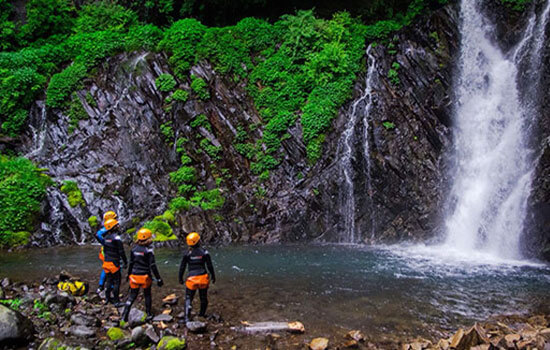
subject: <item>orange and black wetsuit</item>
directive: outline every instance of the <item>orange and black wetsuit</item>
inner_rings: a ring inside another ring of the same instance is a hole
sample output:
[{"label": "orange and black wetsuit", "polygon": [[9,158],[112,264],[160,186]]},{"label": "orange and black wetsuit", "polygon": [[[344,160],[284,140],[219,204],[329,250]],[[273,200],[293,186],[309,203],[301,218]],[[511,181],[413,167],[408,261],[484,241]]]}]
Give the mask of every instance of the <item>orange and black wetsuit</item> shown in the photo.
[{"label": "orange and black wetsuit", "polygon": [[[180,265],[179,274],[179,280],[180,284],[183,284],[183,278],[187,265],[189,265],[189,272],[185,283],[186,287],[185,310],[186,320],[187,322],[190,312],[193,298],[197,289],[199,290],[200,302],[200,311],[199,316],[205,316],[206,310],[208,305],[207,292],[209,286],[210,278],[214,284],[215,282],[215,274],[210,255],[207,250],[198,246],[196,246],[189,249],[187,253],[183,257]],[[209,279],[208,271],[211,274]]]},{"label": "orange and black wetsuit", "polygon": [[121,278],[121,274],[120,270],[122,261],[124,265],[122,267],[127,264],[127,260],[118,228],[114,228],[106,233],[103,237],[103,248],[104,259],[103,268],[106,274],[106,301],[114,303],[115,305],[120,304],[119,293]]},{"label": "orange and black wetsuit", "polygon": [[147,246],[135,245],[132,249],[130,257],[130,261],[128,271],[128,278],[130,286],[130,294],[126,302],[122,318],[124,321],[128,321],[128,316],[132,305],[138,295],[140,288],[143,288],[146,308],[146,312],[149,318],[152,318],[151,306],[152,302],[151,288],[152,280],[152,274],[154,274],[159,286],[163,285],[155,260],[153,249]]}]

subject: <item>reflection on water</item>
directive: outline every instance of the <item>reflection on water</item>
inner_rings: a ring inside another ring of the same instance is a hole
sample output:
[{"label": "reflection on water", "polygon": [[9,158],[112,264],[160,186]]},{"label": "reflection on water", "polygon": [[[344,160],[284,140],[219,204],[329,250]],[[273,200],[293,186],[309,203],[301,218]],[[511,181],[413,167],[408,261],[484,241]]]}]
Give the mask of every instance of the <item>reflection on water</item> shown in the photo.
[{"label": "reflection on water", "polygon": [[[382,333],[423,334],[434,329],[451,329],[498,314],[549,311],[550,283],[550,269],[543,264],[508,261],[482,261],[474,265],[442,247],[438,252],[428,247],[372,247],[324,245],[320,246],[234,246],[210,249],[219,282],[210,291],[212,311],[222,312],[225,319],[231,321],[302,320],[309,329],[327,331],[337,329],[360,329],[373,335]],[[4,253],[0,258],[0,275],[23,281],[41,280],[44,276],[52,276],[64,269],[96,283],[99,275],[100,264],[97,258],[98,247],[71,247],[28,251],[21,253]],[[163,289],[162,295],[173,289],[182,291],[177,283],[177,273],[182,252],[174,249],[156,249],[157,263],[167,286]]]}]

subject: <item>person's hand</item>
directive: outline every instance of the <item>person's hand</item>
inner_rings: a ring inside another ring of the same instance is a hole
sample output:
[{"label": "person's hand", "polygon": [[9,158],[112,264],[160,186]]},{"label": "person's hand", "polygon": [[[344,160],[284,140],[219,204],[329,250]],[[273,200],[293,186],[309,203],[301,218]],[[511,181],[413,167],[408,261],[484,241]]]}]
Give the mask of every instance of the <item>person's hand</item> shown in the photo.
[{"label": "person's hand", "polygon": [[214,277],[213,276],[211,280],[213,285],[214,284],[216,283],[216,278]]},{"label": "person's hand", "polygon": [[157,282],[158,287],[162,287],[164,284],[162,279],[158,279]]},{"label": "person's hand", "polygon": [[183,279],[180,279],[179,282],[179,284],[183,285],[184,283]]}]

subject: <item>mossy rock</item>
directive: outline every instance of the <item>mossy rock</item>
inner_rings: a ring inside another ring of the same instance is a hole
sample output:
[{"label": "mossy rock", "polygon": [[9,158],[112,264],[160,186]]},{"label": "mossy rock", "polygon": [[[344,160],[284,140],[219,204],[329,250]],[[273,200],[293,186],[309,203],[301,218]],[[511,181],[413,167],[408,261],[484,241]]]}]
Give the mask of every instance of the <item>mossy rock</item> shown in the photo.
[{"label": "mossy rock", "polygon": [[38,349],[41,350],[55,350],[61,347],[62,346],[62,342],[59,340],[55,338],[53,338],[49,337],[51,338],[46,338],[41,344]]},{"label": "mossy rock", "polygon": [[115,341],[122,339],[126,336],[125,335],[122,329],[117,327],[112,327],[107,331],[107,335],[110,340]]},{"label": "mossy rock", "polygon": [[157,350],[178,350],[185,349],[186,345],[186,341],[185,338],[179,338],[172,336],[164,336],[160,341],[157,346]]}]

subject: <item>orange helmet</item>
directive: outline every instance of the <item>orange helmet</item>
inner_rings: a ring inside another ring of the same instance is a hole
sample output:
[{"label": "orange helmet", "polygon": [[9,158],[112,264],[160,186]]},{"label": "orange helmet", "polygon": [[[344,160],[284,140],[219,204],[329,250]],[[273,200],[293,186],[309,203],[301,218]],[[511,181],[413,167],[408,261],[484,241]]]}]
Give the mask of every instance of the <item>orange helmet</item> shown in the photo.
[{"label": "orange helmet", "polygon": [[141,241],[147,240],[148,239],[152,237],[152,231],[146,228],[141,228],[137,233],[137,239]]},{"label": "orange helmet", "polygon": [[200,241],[200,237],[198,233],[196,232],[192,232],[186,236],[186,241],[189,246],[194,246]]},{"label": "orange helmet", "polygon": [[103,216],[103,220],[106,221],[110,219],[115,219],[117,218],[117,214],[113,211],[107,211]]},{"label": "orange helmet", "polygon": [[115,219],[107,219],[104,224],[105,228],[109,231],[110,230],[117,225],[118,225],[118,221]]}]

